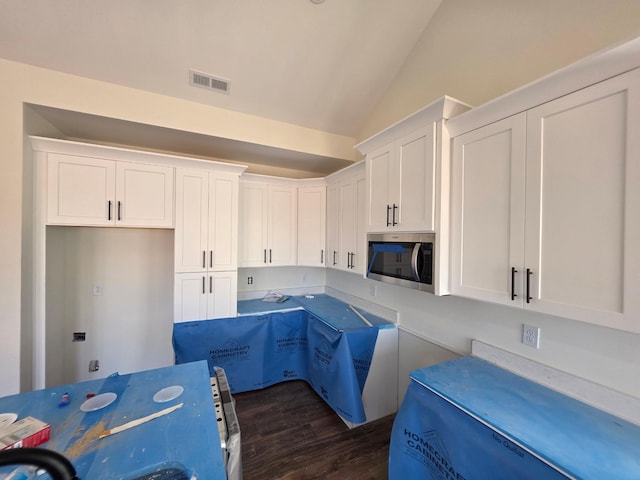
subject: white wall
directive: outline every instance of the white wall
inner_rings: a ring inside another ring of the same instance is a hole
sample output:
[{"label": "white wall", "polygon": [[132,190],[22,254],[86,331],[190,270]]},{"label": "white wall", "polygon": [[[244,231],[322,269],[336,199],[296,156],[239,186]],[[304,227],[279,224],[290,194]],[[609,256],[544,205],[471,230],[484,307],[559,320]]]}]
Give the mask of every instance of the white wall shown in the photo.
[{"label": "white wall", "polygon": [[[324,156],[348,159],[354,159],[353,139],[337,135],[158,95],[21,64],[0,59],[0,75],[3,87],[0,91],[0,197],[0,222],[2,229],[0,236],[0,329],[3,333],[3,347],[0,354],[0,395],[12,394],[31,387],[30,364],[21,365],[21,358],[31,358],[30,325],[33,317],[27,306],[33,289],[30,253],[30,226],[25,224],[31,217],[30,168],[22,168],[30,159],[30,153],[25,148],[24,134],[51,134],[51,128],[25,118],[24,104],[40,105],[197,133],[228,138]],[[27,202],[23,202],[23,193],[27,198]]]},{"label": "white wall", "polygon": [[384,97],[372,112],[358,137],[365,139],[446,94],[477,106],[597,51],[640,35],[640,2],[633,0],[447,0],[442,2],[427,28]]},{"label": "white wall", "polygon": [[[463,355],[471,353],[471,340],[476,339],[516,354],[633,396],[640,398],[640,335],[633,334],[557,317],[527,312],[520,309],[449,296],[438,297],[419,291],[378,283],[377,296],[371,297],[371,281],[352,274],[329,269],[327,273],[327,284],[333,288],[386,306],[399,312],[399,325],[456,354]],[[523,323],[541,327],[540,349],[536,350],[521,343]]]},{"label": "white wall", "polygon": [[[46,387],[106,377],[114,372],[125,373],[172,365],[174,358],[171,340],[173,325],[173,230],[164,229],[96,228],[84,227],[51,227],[47,228],[47,318]],[[86,342],[72,342],[73,332],[86,332]],[[100,371],[88,372],[88,366],[91,359],[100,360]],[[94,295],[93,286],[98,284],[102,290],[102,295]]]},{"label": "white wall", "polygon": [[[267,291],[271,290],[290,295],[300,295],[324,292],[324,287],[326,280],[324,268],[297,266],[299,267],[276,267],[254,268],[238,268],[238,299],[242,300],[263,297]],[[252,284],[248,284],[248,277],[252,278]]]}]

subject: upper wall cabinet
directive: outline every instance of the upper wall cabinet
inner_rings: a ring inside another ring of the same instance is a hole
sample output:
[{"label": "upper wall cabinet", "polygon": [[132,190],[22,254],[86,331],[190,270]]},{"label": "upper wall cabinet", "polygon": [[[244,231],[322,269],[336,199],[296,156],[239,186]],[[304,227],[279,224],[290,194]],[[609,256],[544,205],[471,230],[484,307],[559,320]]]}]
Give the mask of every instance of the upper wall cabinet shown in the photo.
[{"label": "upper wall cabinet", "polygon": [[297,261],[298,265],[321,267],[325,266],[326,210],[326,187],[323,179],[321,185],[314,185],[315,181],[301,180],[298,188],[297,229]]},{"label": "upper wall cabinet", "polygon": [[294,180],[256,175],[243,175],[240,182],[239,257],[238,261],[239,267],[280,266],[296,265],[297,245],[297,187]]},{"label": "upper wall cabinet", "polygon": [[448,216],[449,200],[449,139],[443,121],[467,110],[468,106],[448,97],[444,97],[356,146],[359,151],[366,155],[367,181],[367,203],[366,228],[368,232],[407,231],[442,231],[441,217]]},{"label": "upper wall cabinet", "polygon": [[459,117],[469,131],[456,136],[453,141],[452,250],[452,293],[634,332],[640,332],[640,297],[637,293],[640,277],[640,139],[636,132],[640,131],[640,68],[540,104],[510,117],[480,126]]},{"label": "upper wall cabinet", "polygon": [[87,157],[55,153],[49,153],[47,160],[47,223],[56,225],[120,226],[131,227],[173,227],[173,199],[174,171],[172,167],[111,160],[95,157]]},{"label": "upper wall cabinet", "polygon": [[239,175],[186,169],[178,169],[176,173],[176,226],[175,249],[175,272],[198,272],[235,270],[237,266],[238,222],[238,193]]},{"label": "upper wall cabinet", "polygon": [[365,271],[366,256],[365,243],[366,245],[365,216],[366,209],[365,202],[365,164],[361,162],[333,174],[327,177],[327,251],[326,266],[362,275]]}]

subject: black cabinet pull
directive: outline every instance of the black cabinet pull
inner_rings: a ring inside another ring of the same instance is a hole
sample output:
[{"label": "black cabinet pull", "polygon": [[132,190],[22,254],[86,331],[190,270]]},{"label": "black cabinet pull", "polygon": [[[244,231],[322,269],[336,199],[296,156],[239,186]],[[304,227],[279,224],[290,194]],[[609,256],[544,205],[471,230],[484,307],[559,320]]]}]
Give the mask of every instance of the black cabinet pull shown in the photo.
[{"label": "black cabinet pull", "polygon": [[272,249],[269,249],[269,263],[272,263]]},{"label": "black cabinet pull", "polygon": [[120,221],[122,220],[122,213],[121,211],[122,207],[122,203],[123,202],[119,201],[117,203],[117,220]]},{"label": "black cabinet pull", "polygon": [[203,295],[206,294],[205,280],[205,276],[203,276],[202,279],[202,293]]},{"label": "black cabinet pull", "polygon": [[112,204],[113,202],[109,200],[108,203],[108,221],[111,221],[112,219]]},{"label": "black cabinet pull", "polygon": [[214,277],[210,276],[209,277],[209,293],[213,293],[212,286],[212,278]]},{"label": "black cabinet pull", "polygon": [[263,252],[264,252],[263,256],[265,265],[267,262],[267,251],[265,248]]},{"label": "black cabinet pull", "polygon": [[210,268],[213,268],[213,250],[210,250]]},{"label": "black cabinet pull", "polygon": [[518,271],[513,267],[512,266],[511,273],[511,298],[512,302],[517,296],[515,293],[515,275]]},{"label": "black cabinet pull", "polygon": [[320,263],[323,264],[324,262],[324,250],[321,250]]},{"label": "black cabinet pull", "polygon": [[398,223],[396,220],[396,212],[398,208],[398,207],[394,202],[392,210],[392,226],[396,226]]},{"label": "black cabinet pull", "polygon": [[337,253],[334,249],[333,254],[333,266],[335,266],[337,262],[336,261],[336,255]]},{"label": "black cabinet pull", "polygon": [[206,268],[206,251],[203,250],[202,253],[202,267],[203,269]]},{"label": "black cabinet pull", "polygon": [[528,267],[526,270],[526,303],[530,303],[530,300],[532,300],[532,298],[530,295],[530,279],[532,272]]},{"label": "black cabinet pull", "polygon": [[389,219],[389,215],[391,210],[391,206],[389,205],[387,205],[386,208],[386,225],[387,227],[390,226],[391,223]]}]

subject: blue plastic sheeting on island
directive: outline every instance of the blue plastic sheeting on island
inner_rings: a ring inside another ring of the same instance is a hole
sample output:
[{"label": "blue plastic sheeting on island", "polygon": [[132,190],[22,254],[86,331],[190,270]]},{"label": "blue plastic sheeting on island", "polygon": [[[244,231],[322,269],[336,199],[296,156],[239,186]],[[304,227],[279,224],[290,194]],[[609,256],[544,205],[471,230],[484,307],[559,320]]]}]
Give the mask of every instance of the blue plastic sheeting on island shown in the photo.
[{"label": "blue plastic sheeting on island", "polygon": [[180,323],[174,325],[173,340],[176,364],[207,359],[211,373],[216,365],[225,370],[232,394],[259,389],[285,381],[299,379],[307,381],[318,394],[337,412],[346,420],[356,423],[366,422],[366,418],[361,397],[375,347],[378,329],[374,327],[363,327],[341,331],[304,310],[297,310],[252,316]]},{"label": "blue plastic sheeting on island", "polygon": [[[50,440],[40,446],[61,453],[72,462],[79,478],[90,480],[130,479],[147,474],[162,468],[180,468],[190,479],[213,480],[226,480],[227,476],[216,421],[216,414],[212,400],[208,369],[205,361],[168,367],[44,389],[0,398],[0,412],[16,412],[19,420],[30,415],[50,425]],[[116,434],[100,439],[99,434],[103,431],[149,415],[181,403],[182,407],[170,413]],[[87,397],[107,392],[115,393],[117,397],[112,403],[93,411],[84,411],[80,408]],[[184,389],[179,397],[165,403],[158,403],[152,399],[160,389],[179,384]],[[62,407],[58,406],[61,397],[68,393],[69,403]],[[0,479],[6,473],[16,467],[2,467],[0,471]]]},{"label": "blue plastic sheeting on island", "polygon": [[640,479],[640,427],[474,357],[465,357],[412,372],[410,385],[394,422],[389,450],[389,476],[391,480],[413,478],[436,479],[553,479],[557,478],[606,479]]}]

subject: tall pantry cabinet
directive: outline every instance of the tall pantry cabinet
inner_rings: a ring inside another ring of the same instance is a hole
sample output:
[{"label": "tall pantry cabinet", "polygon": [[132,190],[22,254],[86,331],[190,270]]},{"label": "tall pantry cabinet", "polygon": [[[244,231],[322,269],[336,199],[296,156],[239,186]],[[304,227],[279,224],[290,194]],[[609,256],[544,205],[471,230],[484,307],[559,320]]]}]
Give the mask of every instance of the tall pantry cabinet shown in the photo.
[{"label": "tall pantry cabinet", "polygon": [[[460,118],[452,120],[454,130],[458,119],[465,129],[453,139],[452,293],[634,332],[640,332],[640,299],[636,292],[640,279],[640,137],[636,134],[640,129],[640,68],[538,104],[506,118],[482,117],[482,106],[478,110],[478,122]],[[516,100],[528,93],[526,89],[512,95]]]},{"label": "tall pantry cabinet", "polygon": [[237,314],[237,261],[239,172],[232,173],[237,167],[218,164],[215,171],[202,170],[178,169],[176,176],[175,288],[174,307],[174,317],[177,322],[229,317]]}]

